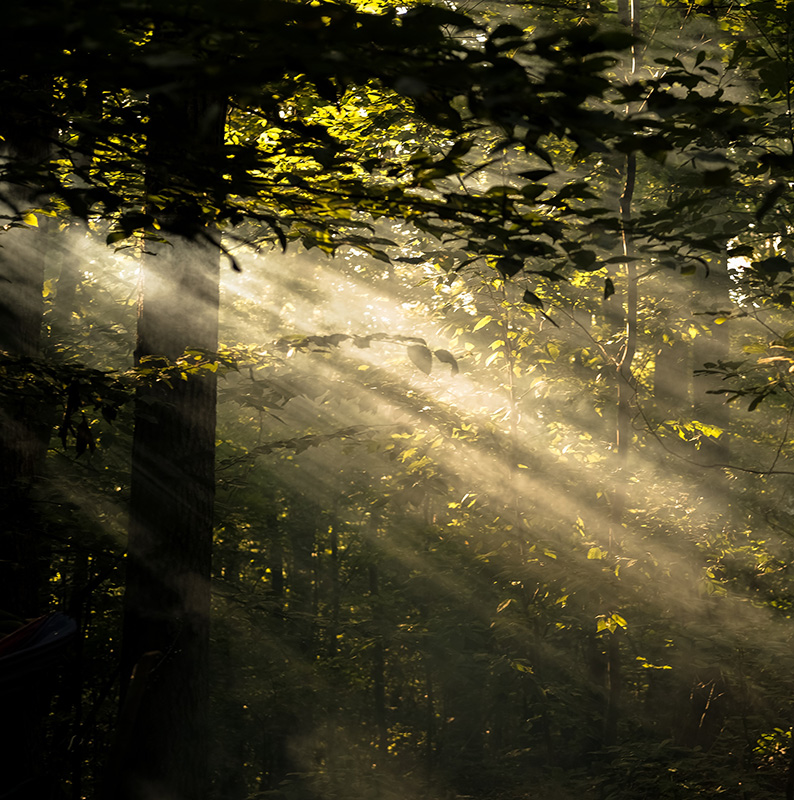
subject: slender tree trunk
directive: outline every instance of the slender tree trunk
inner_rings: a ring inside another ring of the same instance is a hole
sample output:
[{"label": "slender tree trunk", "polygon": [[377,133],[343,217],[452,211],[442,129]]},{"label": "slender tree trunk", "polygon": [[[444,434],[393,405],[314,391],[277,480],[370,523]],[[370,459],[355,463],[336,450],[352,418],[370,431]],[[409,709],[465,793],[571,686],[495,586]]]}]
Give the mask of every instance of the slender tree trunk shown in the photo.
[{"label": "slender tree trunk", "polygon": [[[699,458],[706,464],[730,462],[731,457],[729,428],[734,406],[726,403],[725,396],[719,393],[726,386],[720,376],[696,375],[693,380],[694,387],[693,394],[692,412],[697,420],[720,427],[725,433],[715,439],[705,438],[701,440]],[[725,250],[712,260],[709,276],[697,277],[698,287],[695,297],[705,299],[708,309],[730,308],[732,304],[730,295],[731,281],[728,269],[727,245]],[[711,321],[709,334],[700,335],[693,342],[693,369],[702,369],[704,364],[728,359],[730,350],[729,334],[736,331],[737,325],[720,325]],[[719,471],[717,480],[724,482],[726,476]],[[709,394],[710,390],[718,393]]]},{"label": "slender tree trunk", "polygon": [[339,630],[341,595],[339,540],[338,526],[335,520],[330,529],[330,602],[327,656],[329,660],[334,658],[337,653],[337,638]]},{"label": "slender tree trunk", "polygon": [[[637,268],[634,260],[628,260],[626,270],[626,283],[625,338],[624,347],[618,362],[618,405],[616,439],[617,451],[621,464],[625,464],[630,449],[633,400],[635,395],[635,384],[632,367],[637,345],[638,299]],[[623,254],[629,259],[634,258],[634,249],[630,234],[631,216],[631,208],[636,178],[636,156],[632,153],[626,159],[624,178],[624,189],[620,199],[620,214],[623,231]]]},{"label": "slender tree trunk", "polygon": [[315,621],[313,610],[314,604],[314,553],[318,530],[319,508],[302,497],[293,511],[289,536],[291,552],[291,568],[289,574],[289,609],[291,617],[296,651],[307,659],[313,653]]},{"label": "slender tree trunk", "polygon": [[436,718],[433,675],[429,661],[424,657],[425,705],[425,735],[424,760],[426,782],[429,786],[434,776],[435,764]]},{"label": "slender tree trunk", "polygon": [[[616,449],[618,461],[618,472],[611,515],[610,549],[619,544],[615,535],[621,528],[626,505],[628,488],[626,471],[631,445],[631,431],[636,385],[632,367],[637,348],[638,326],[638,276],[632,230],[632,209],[637,173],[636,155],[632,152],[626,156],[623,172],[623,190],[620,197],[619,208],[623,254],[626,260],[625,342],[617,364],[618,394],[616,432]],[[616,745],[621,697],[621,657],[618,628],[608,634],[606,701],[604,712],[603,747]],[[618,0],[619,21],[638,37],[639,29],[636,0]],[[630,74],[634,74],[637,68],[635,44],[631,52]]]},{"label": "slender tree trunk", "polygon": [[385,650],[382,632],[382,615],[380,595],[380,585],[378,568],[375,563],[370,563],[368,567],[369,588],[371,611],[376,631],[372,657],[371,672],[373,691],[373,708],[375,724],[377,735],[376,739],[378,752],[378,759],[382,764],[385,760],[388,748],[388,733],[386,715],[385,684]]}]

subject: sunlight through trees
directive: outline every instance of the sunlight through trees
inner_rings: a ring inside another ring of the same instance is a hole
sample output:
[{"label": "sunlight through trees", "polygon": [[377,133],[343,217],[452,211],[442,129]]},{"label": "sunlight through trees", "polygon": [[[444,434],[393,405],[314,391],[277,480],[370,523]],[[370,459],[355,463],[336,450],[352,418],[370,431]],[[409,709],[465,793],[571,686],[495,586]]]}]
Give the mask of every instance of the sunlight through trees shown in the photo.
[{"label": "sunlight through trees", "polygon": [[791,482],[794,471],[794,200],[791,54],[794,7],[780,2],[409,2],[386,0],[132,0],[125,4],[48,0],[16,9],[0,30],[0,699],[5,760],[0,796],[109,800],[338,800],[794,797]]}]

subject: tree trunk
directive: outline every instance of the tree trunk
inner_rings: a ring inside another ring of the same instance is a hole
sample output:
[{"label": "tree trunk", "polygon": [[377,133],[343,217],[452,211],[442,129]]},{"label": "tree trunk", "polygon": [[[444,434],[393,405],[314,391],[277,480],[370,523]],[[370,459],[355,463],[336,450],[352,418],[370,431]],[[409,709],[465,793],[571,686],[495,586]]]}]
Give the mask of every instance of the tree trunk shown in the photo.
[{"label": "tree trunk", "polygon": [[[622,536],[622,527],[628,492],[628,478],[626,471],[632,443],[631,430],[636,391],[636,381],[632,366],[637,349],[638,331],[638,275],[632,229],[632,207],[637,174],[636,154],[632,152],[626,156],[623,172],[623,188],[619,202],[620,222],[622,233],[622,248],[626,263],[625,343],[617,362],[617,379],[618,387],[616,433],[616,450],[618,461],[618,472],[611,513],[611,522],[609,539],[610,549],[621,547],[617,535]],[[620,668],[620,649],[616,638],[617,630],[610,633],[607,653],[608,665],[608,677],[602,743],[604,748],[616,744],[621,699]],[[636,0],[618,0],[618,15],[620,22],[636,36],[640,34]],[[636,74],[636,44],[631,51],[630,73]]]},{"label": "tree trunk", "polygon": [[[0,610],[21,621],[45,614],[49,603],[47,588],[50,552],[48,541],[42,537],[42,524],[31,494],[44,462],[52,424],[52,404],[49,394],[34,385],[41,348],[44,267],[50,246],[41,215],[27,226],[19,227],[19,222],[42,201],[42,173],[51,154],[45,121],[5,112],[3,137],[0,141],[0,156],[15,176],[0,188],[0,352],[9,359],[9,373],[0,388]],[[4,686],[0,703],[6,734],[2,739],[4,786],[12,795],[47,796],[52,791],[46,731],[54,677],[48,672],[23,676]],[[46,81],[25,81],[27,90],[41,92],[46,104],[51,89]],[[14,222],[18,227],[2,228]]]},{"label": "tree trunk", "polygon": [[[208,666],[211,556],[213,527],[216,379],[212,372],[140,389],[136,401],[131,480],[129,544],[122,645],[122,678],[137,706],[122,711],[119,734],[125,745],[117,747],[107,795],[126,800],[161,797],[177,800],[202,800],[208,791]],[[148,147],[152,166],[148,193],[179,197],[162,219],[173,229],[190,231],[192,238],[175,237],[143,257],[141,273],[136,361],[140,365],[147,356],[161,356],[173,361],[189,347],[217,351],[219,284],[219,249],[192,216],[182,216],[197,196],[180,197],[179,176],[169,173],[186,149],[195,159],[221,145],[224,117],[222,104],[198,93],[187,93],[153,102]],[[146,664],[148,673],[144,683],[139,675],[129,684],[133,671]]]},{"label": "tree trunk", "polygon": [[[49,439],[51,416],[49,398],[32,389],[24,394],[18,393],[0,394],[0,565],[0,609],[22,618],[35,617],[44,611],[43,587],[46,582],[45,557],[29,495],[32,484],[42,465]],[[16,227],[5,230],[0,237],[0,350],[13,359],[24,359],[19,368],[35,372],[35,364],[23,362],[40,356],[43,309],[43,277],[48,242],[42,227]],[[22,171],[34,171],[49,158],[49,144],[42,138],[40,130],[32,130],[21,122],[15,132],[20,141],[7,141],[2,155]],[[6,222],[24,215],[38,200],[34,174],[29,185],[4,185],[0,197],[0,213]]]},{"label": "tree trunk", "polygon": [[377,757],[380,767],[384,764],[388,751],[388,734],[386,714],[385,685],[385,650],[382,631],[383,625],[380,592],[379,572],[376,563],[372,562],[368,565],[370,603],[374,626],[374,636],[371,671],[373,695],[372,699],[376,736],[375,742],[378,753]]}]

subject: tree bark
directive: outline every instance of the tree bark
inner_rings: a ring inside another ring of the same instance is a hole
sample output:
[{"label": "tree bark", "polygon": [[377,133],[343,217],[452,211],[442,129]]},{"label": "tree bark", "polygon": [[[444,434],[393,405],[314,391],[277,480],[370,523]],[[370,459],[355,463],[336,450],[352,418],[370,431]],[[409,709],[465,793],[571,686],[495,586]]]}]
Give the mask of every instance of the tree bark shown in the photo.
[{"label": "tree bark", "polygon": [[[46,455],[50,429],[50,398],[33,388],[24,394],[0,394],[0,571],[0,609],[22,618],[35,617],[44,611],[43,587],[46,582],[45,558],[30,497],[30,489]],[[42,227],[14,227],[3,230],[0,239],[0,350],[12,358],[30,362],[19,366],[35,373],[33,360],[40,356],[43,313],[43,275],[48,243]],[[49,146],[34,123],[19,121],[13,128],[15,141],[6,141],[1,155],[21,172],[30,171],[30,184],[3,185],[0,197],[0,227],[16,221],[39,202],[35,171],[49,159]]]},{"label": "tree bark", "polygon": [[[208,372],[138,390],[132,457],[129,540],[122,646],[122,688],[136,689],[136,708],[122,714],[119,733],[127,745],[118,749],[107,795],[126,800],[160,797],[178,800],[202,800],[208,792],[208,669],[211,555],[213,527],[216,378]],[[174,172],[186,147],[192,159],[221,146],[224,119],[223,104],[197,92],[153,101],[148,147],[152,166],[148,194],[176,196],[163,218],[170,228],[192,233],[156,246],[142,259],[136,361],[140,365],[147,356],[162,356],[174,362],[188,347],[217,351],[219,288],[219,249],[206,228],[198,227],[195,212],[196,193],[180,196],[183,176]],[[145,686],[139,678],[129,684],[134,670],[147,666]]]}]

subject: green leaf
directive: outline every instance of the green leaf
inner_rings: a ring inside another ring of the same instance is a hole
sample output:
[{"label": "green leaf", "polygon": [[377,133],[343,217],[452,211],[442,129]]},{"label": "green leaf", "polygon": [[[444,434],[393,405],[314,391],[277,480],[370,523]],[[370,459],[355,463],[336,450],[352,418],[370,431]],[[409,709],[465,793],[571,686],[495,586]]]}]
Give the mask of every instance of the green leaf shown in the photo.
[{"label": "green leaf", "polygon": [[627,621],[619,614],[615,612],[611,616],[611,620],[615,623],[620,627],[626,629],[628,625]]},{"label": "green leaf", "polygon": [[118,231],[113,231],[107,235],[106,240],[106,245],[111,245],[123,240],[127,238],[129,234],[124,231],[116,230]]}]

